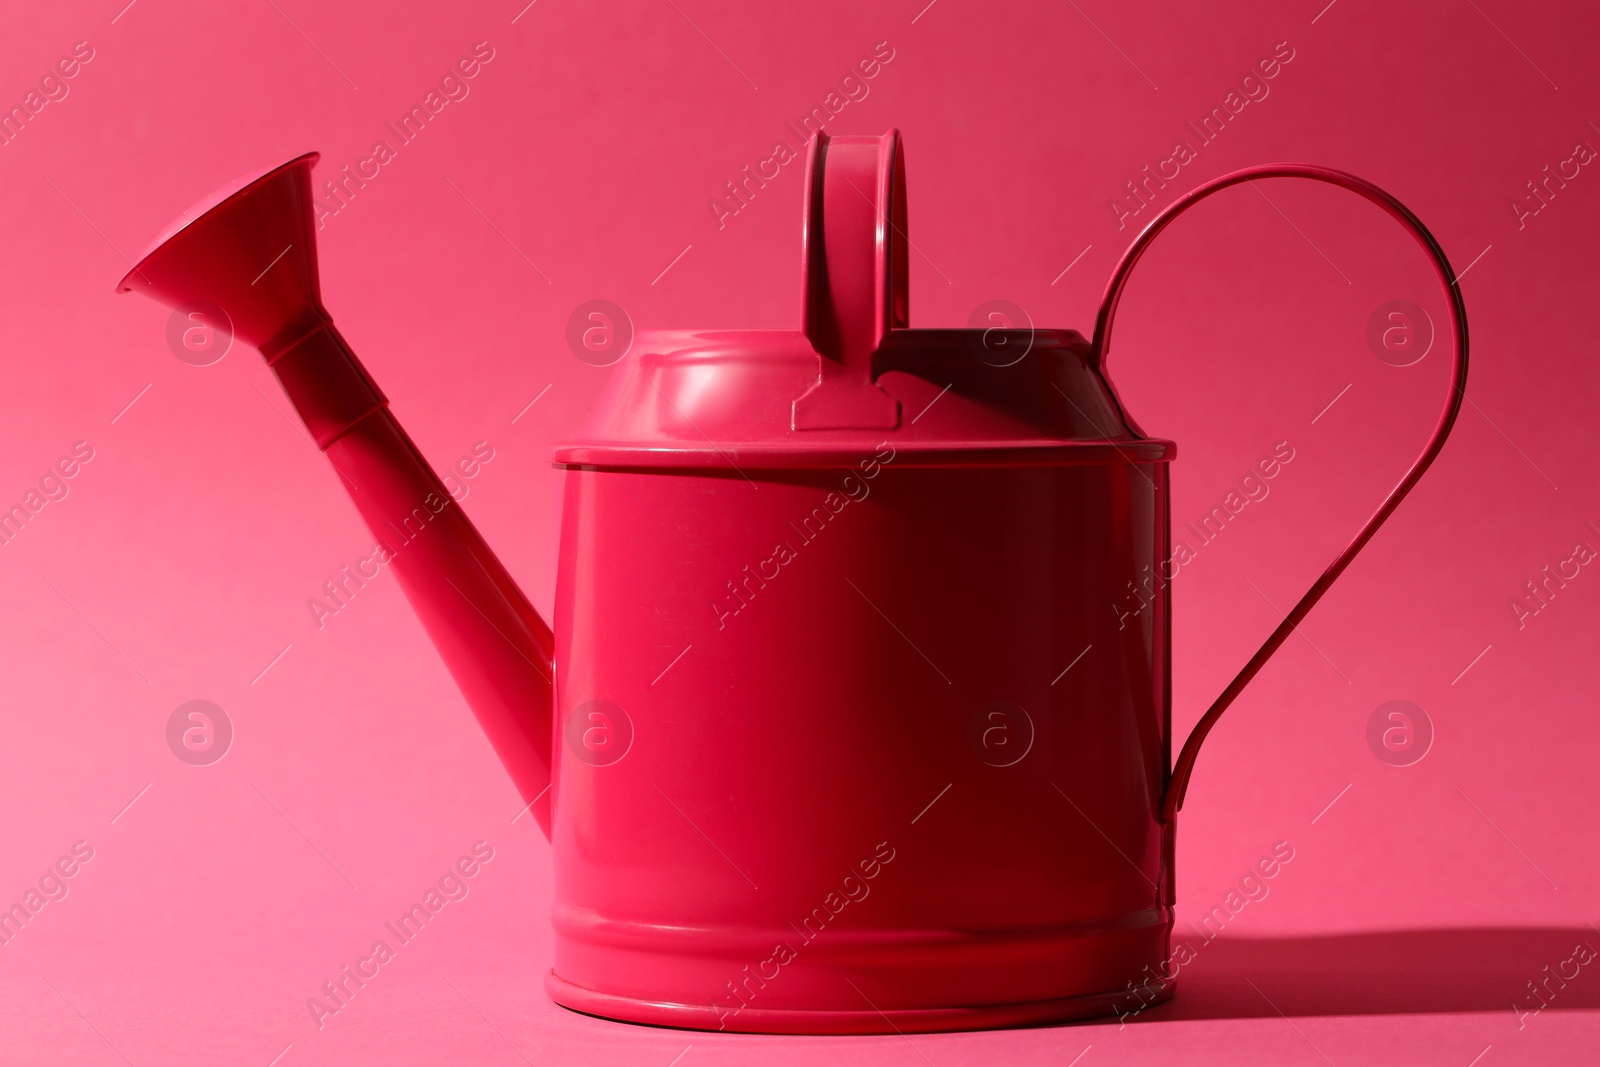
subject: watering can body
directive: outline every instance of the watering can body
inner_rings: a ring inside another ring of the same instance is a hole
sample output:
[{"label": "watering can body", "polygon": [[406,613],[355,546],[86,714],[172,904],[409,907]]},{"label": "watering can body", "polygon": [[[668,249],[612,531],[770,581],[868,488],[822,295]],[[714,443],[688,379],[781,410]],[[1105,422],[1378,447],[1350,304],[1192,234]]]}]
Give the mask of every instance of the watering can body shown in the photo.
[{"label": "watering can body", "polygon": [[[814,138],[806,166],[801,328],[791,331],[640,331],[579,435],[555,452],[565,480],[553,629],[538,617],[394,418],[319,301],[307,156],[224,189],[172,227],[121,283],[177,306],[211,300],[265,356],[347,487],[554,850],[555,961],[545,987],[559,1004],[609,1018],[699,1029],[805,1033],[902,1032],[1024,1024],[1133,1011],[1171,995],[1175,814],[1204,733],[1430,464],[1454,418],[1465,370],[1465,326],[1455,289],[1456,390],[1426,451],[1358,536],[1202,719],[1174,766],[1170,714],[1169,442],[1142,433],[1102,373],[1111,316],[1133,262],[1176,211],[1155,221],[1116,270],[1092,338],[998,320],[982,331],[909,328],[904,163],[898,136]],[[1344,184],[1403,219],[1440,265],[1444,255],[1403,207],[1360,180],[1290,164],[1269,172]],[[1177,208],[1244,178],[1231,176],[1189,195]]]},{"label": "watering can body", "polygon": [[[946,394],[910,428],[825,430],[792,451],[789,403],[817,379],[817,356],[801,335],[641,334],[642,353],[599,407],[631,443],[569,445],[556,609],[555,966],[548,988],[558,1002],[592,1013],[677,1026],[814,1032],[998,1025],[1105,1013],[1128,982],[1164,961],[1171,922],[1171,831],[1157,817],[1168,763],[1166,595],[1130,621],[1113,606],[1165,556],[1168,442],[1085,439],[1121,422],[1114,398],[1087,366],[1087,343],[1074,334],[1035,332],[1027,367],[992,368],[974,357],[966,331],[906,331],[895,338],[895,354],[931,377],[885,372],[877,380],[916,413],[954,378],[963,398],[975,379],[1031,378],[1035,409],[997,413],[979,445],[965,399]],[[695,426],[719,442],[718,411],[787,431],[726,457],[689,441]],[[732,361],[744,371],[717,378],[739,396],[706,396],[704,368]],[[670,451],[638,443],[640,422],[681,438]]]}]

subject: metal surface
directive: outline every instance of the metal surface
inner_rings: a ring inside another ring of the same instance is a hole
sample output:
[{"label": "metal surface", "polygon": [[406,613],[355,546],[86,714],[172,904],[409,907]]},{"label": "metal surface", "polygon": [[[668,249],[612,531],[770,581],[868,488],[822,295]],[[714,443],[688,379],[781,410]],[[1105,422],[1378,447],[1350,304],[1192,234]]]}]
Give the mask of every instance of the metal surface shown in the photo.
[{"label": "metal surface", "polygon": [[616,1019],[710,1029],[820,1033],[912,1031],[1014,1025],[1105,1014],[1166,997],[1172,919],[1175,812],[1206,731],[1431,462],[1454,416],[1466,365],[1465,322],[1452,288],[1458,359],[1451,404],[1421,460],[1200,723],[1170,776],[1170,611],[1164,584],[1131,622],[1113,606],[1169,557],[1169,442],[1144,437],[1127,418],[1101,370],[1116,302],[1138,255],[1178,212],[1217,189],[1258,176],[1306,176],[1354,188],[1408,224],[1447,274],[1439,248],[1403,207],[1359,179],[1298,165],[1255,169],[1222,178],[1178,201],[1143,233],[1112,277],[1092,345],[1076,333],[998,325],[990,331],[909,328],[904,154],[893,134],[815,139],[808,152],[800,329],[789,331],[641,331],[577,438],[555,453],[566,472],[553,634],[532,609],[397,423],[320,304],[310,212],[310,155],[221,191],[171,229],[122,283],[177,307],[202,298],[225,307],[240,338],[260,348],[359,507],[554,849],[555,966],[546,987],[559,1004]]}]

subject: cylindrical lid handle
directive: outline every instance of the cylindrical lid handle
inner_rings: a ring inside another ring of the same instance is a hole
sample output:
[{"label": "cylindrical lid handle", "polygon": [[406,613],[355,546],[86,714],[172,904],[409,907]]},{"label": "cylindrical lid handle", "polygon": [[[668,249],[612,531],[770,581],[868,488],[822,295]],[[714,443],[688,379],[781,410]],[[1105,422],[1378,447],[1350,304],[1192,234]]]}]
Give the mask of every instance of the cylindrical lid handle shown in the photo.
[{"label": "cylindrical lid handle", "polygon": [[815,135],[808,146],[803,244],[803,331],[819,355],[819,380],[793,403],[793,429],[893,429],[899,426],[900,404],[874,383],[872,358],[890,329],[907,325],[905,173],[898,130],[876,137]]}]

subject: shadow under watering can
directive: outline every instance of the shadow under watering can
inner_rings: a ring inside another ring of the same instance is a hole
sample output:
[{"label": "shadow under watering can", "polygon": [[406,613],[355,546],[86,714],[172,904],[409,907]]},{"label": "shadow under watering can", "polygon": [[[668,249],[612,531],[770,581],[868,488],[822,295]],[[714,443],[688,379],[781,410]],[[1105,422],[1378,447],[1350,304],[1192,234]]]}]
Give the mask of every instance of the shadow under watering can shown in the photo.
[{"label": "shadow under watering can", "polygon": [[[319,297],[310,176],[315,153],[227,186],[177,221],[120,284],[177,307],[207,300],[227,310],[237,336],[260,350],[378,539],[406,538],[390,565],[554,851],[555,962],[546,989],[557,1003],[598,1016],[677,1027],[799,1033],[926,1031],[1028,1024],[1106,1014],[1171,951],[1175,817],[1206,732],[1423,474],[1442,446],[1461,402],[1468,353],[1464,308],[1445,255],[1420,222],[1391,196],[1355,176],[1296,163],[1256,167],[1217,179],[1180,198],[1146,228],[1115,268],[1090,341],[1071,330],[918,330],[908,326],[905,170],[899,135],[815,137],[807,150],[800,330],[640,330],[579,435],[554,453],[566,477],[553,630],[535,611],[390,412],[385,397],[341,337]],[[1192,203],[1239,182],[1266,177],[1307,177],[1355,191],[1407,226],[1434,262],[1450,299],[1455,357],[1449,401],[1421,457],[1205,715],[1171,763],[1169,602],[1164,588],[1134,624],[1119,629],[1107,605],[1170,552],[1169,469],[1175,446],[1138,429],[1102,371],[1114,312],[1131,270],[1152,239]],[[1065,686],[1053,686],[1064,660],[1091,646]]]}]

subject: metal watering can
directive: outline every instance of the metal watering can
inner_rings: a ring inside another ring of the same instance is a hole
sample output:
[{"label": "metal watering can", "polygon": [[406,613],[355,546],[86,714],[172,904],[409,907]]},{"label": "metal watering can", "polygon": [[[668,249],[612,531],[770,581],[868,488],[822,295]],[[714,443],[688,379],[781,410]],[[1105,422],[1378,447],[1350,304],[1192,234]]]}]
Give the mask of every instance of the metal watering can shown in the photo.
[{"label": "metal watering can", "polygon": [[[227,186],[177,221],[120,284],[178,308],[205,300],[225,308],[237,336],[260,350],[382,545],[402,586],[554,850],[555,961],[546,988],[556,1003],[597,1016],[676,1027],[798,1033],[925,1031],[1029,1024],[1107,1014],[1167,997],[1174,896],[1175,819],[1205,734],[1433,462],[1463,399],[1468,347],[1464,307],[1445,253],[1418,220],[1390,195],[1354,176],[1297,163],[1250,168],[1199,186],[1153,220],[1121,259],[1100,306],[1091,342],[1072,330],[919,330],[908,328],[905,170],[898,132],[878,137],[814,136],[806,165],[801,329],[790,331],[641,330],[580,434],[554,454],[566,473],[553,630],[534,610],[389,410],[385,397],[336,330],[319,297],[309,155]],[[1153,238],[1185,208],[1223,188],[1258,177],[1314,178],[1358,193],[1407,226],[1433,261],[1450,300],[1455,360],[1448,403],[1419,460],[1206,713],[1171,764],[1169,599],[1164,581],[1129,626],[1112,606],[1170,559],[1169,443],[1139,430],[1103,373],[1112,319],[1130,271]]]}]

